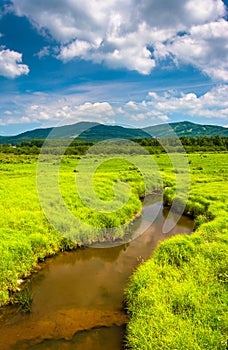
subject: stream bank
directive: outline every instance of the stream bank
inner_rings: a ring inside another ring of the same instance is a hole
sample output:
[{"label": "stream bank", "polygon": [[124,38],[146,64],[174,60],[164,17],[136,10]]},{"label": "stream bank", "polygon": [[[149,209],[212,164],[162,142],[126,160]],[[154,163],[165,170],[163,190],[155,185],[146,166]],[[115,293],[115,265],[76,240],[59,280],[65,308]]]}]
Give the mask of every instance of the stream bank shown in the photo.
[{"label": "stream bank", "polygon": [[[64,252],[46,261],[40,271],[32,277],[28,285],[33,296],[33,301],[30,314],[23,314],[16,311],[15,305],[1,310],[0,329],[0,346],[1,350],[18,349],[56,349],[97,350],[103,349],[120,350],[123,342],[124,327],[127,321],[127,317],[123,309],[123,292],[126,287],[129,277],[141,262],[149,258],[160,241],[179,233],[190,234],[193,226],[192,220],[187,217],[182,217],[176,227],[167,234],[162,233],[162,228],[168,211],[152,196],[151,201],[144,209],[152,214],[159,209],[159,213],[156,219],[144,233],[131,242],[110,248],[97,248],[91,247],[69,252]],[[132,235],[140,226],[146,224],[139,219],[134,224]]]}]

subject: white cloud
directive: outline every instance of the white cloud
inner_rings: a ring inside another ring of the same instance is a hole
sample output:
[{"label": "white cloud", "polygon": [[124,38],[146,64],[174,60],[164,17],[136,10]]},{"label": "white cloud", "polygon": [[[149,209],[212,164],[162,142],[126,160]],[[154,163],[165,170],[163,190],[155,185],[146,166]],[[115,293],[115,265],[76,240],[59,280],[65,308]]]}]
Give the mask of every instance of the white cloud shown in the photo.
[{"label": "white cloud", "polygon": [[126,107],[128,107],[133,110],[138,110],[139,109],[137,105],[134,101],[130,101],[126,103]]},{"label": "white cloud", "polygon": [[26,116],[22,116],[20,119],[20,123],[30,123],[31,122],[31,118],[30,118]]},{"label": "white cloud", "polygon": [[170,118],[166,115],[162,115],[158,117],[162,122],[166,122],[170,120]]},{"label": "white cloud", "polygon": [[99,102],[93,103],[87,102],[77,107],[75,107],[75,112],[77,116],[84,117],[93,116],[95,120],[97,118],[101,118],[104,116],[113,117],[115,114],[112,106],[107,102]]},{"label": "white cloud", "polygon": [[8,110],[5,110],[4,113],[6,115],[12,115],[12,112]]},{"label": "white cloud", "polygon": [[79,40],[75,40],[75,41],[66,46],[63,46],[61,49],[60,53],[57,57],[65,62],[70,60],[75,57],[86,58],[87,55],[92,46],[86,41]]},{"label": "white cloud", "polygon": [[0,50],[0,75],[9,78],[15,78],[22,75],[26,75],[29,73],[29,69],[27,65],[23,64],[21,64],[22,60],[22,54],[8,49],[3,49],[5,50]]},{"label": "white cloud", "polygon": [[50,46],[46,46],[42,48],[39,52],[35,54],[36,57],[37,55],[40,59],[46,56],[49,56],[50,54]]},{"label": "white cloud", "polygon": [[14,98],[14,110],[10,111],[0,111],[0,115],[1,125],[24,123],[40,123],[43,127],[49,126],[62,125],[74,123],[81,121],[94,121],[102,123],[114,123],[116,110],[109,102],[97,102],[93,103],[89,102],[82,103],[78,103],[78,97],[73,95],[63,97],[42,93],[44,94],[32,94],[29,96],[20,95],[20,99]]},{"label": "white cloud", "polygon": [[228,102],[227,98],[228,94],[228,85],[222,85],[213,88],[208,92],[199,97],[193,93],[182,94],[178,96],[171,94],[170,95],[166,93],[159,95],[159,99],[156,100],[148,98],[147,104],[147,108],[150,108],[161,113],[165,113],[170,116],[176,114],[191,116],[196,118],[200,116],[207,118],[228,119]]},{"label": "white cloud", "polygon": [[150,92],[148,93],[148,97],[149,97],[155,100],[159,99],[159,97],[157,93],[155,92]]},{"label": "white cloud", "polygon": [[[123,49],[116,49],[112,52],[106,55],[103,59],[110,67],[117,68],[127,67],[130,70],[135,70],[142,74],[149,74],[151,71],[155,66],[155,62],[151,57],[151,53],[145,46],[143,47],[134,47]],[[93,61],[97,61],[96,54],[95,56],[95,60]],[[102,59],[98,60],[102,62]]]},{"label": "white cloud", "polygon": [[[169,44],[163,45],[162,56],[172,54],[178,62],[183,62],[196,66],[205,73],[214,78],[221,80],[228,81],[228,22],[224,20],[220,20],[220,21],[208,23],[203,25],[193,26],[188,34],[179,37],[175,37]],[[159,56],[159,50],[155,53]]]},{"label": "white cloud", "polygon": [[200,24],[203,22],[208,21],[212,21],[218,18],[218,16],[224,16],[225,11],[223,2],[222,1],[200,0],[191,0],[187,1],[185,6],[190,20],[191,20],[195,23],[199,23]]},{"label": "white cloud", "polygon": [[8,118],[7,117],[7,121],[5,118],[1,118],[0,116],[0,125],[3,126],[13,124],[27,124],[32,122],[32,119],[26,116],[22,116],[18,117],[13,116]]},{"label": "white cloud", "polygon": [[[5,96],[0,96],[0,114],[1,124],[24,123],[39,123],[42,127],[74,123],[81,121],[93,121],[110,124],[114,123],[128,125],[132,123],[132,126],[144,126],[183,119],[206,123],[211,120],[221,125],[227,124],[228,118],[228,85],[221,85],[213,88],[209,91],[199,96],[193,92],[183,93],[178,93],[173,90],[164,92],[152,91],[145,94],[145,98],[140,101],[136,101],[132,98],[127,101],[123,100],[118,102],[114,101],[102,101],[98,95],[94,98],[98,101],[90,99],[89,95],[82,96],[76,93],[70,93],[68,90],[64,93],[59,94],[43,93],[32,93],[10,96],[10,102],[3,97]],[[103,91],[108,89],[106,85]],[[102,91],[99,95],[102,96]]]},{"label": "white cloud", "polygon": [[227,65],[228,40],[227,33],[226,9],[223,0],[174,0],[170,1],[164,0],[92,0],[88,1],[80,0],[75,1],[69,0],[44,0],[40,1],[22,0],[12,0],[14,11],[19,16],[26,16],[41,33],[49,33],[59,44],[59,53],[57,57],[63,61],[67,61],[76,57],[98,63],[104,62],[112,68],[126,68],[130,70],[135,70],[142,74],[149,74],[155,66],[165,63],[163,59],[168,57],[178,63],[185,63],[193,65],[213,78],[221,80],[228,80]]},{"label": "white cloud", "polygon": [[[40,122],[44,124],[49,123],[56,124],[60,123],[62,124],[75,123],[79,121],[91,121],[91,120],[99,122],[112,122],[115,115],[115,111],[111,104],[107,102],[94,102],[96,103],[87,102],[79,104],[77,102],[77,97],[71,96],[67,96],[60,98],[56,98],[56,96],[52,96],[51,100],[48,101],[48,97],[42,96],[42,98],[37,97],[37,103],[39,100],[40,104],[28,104],[25,109],[24,114],[29,116],[33,121]],[[46,98],[46,103],[44,102]]]}]

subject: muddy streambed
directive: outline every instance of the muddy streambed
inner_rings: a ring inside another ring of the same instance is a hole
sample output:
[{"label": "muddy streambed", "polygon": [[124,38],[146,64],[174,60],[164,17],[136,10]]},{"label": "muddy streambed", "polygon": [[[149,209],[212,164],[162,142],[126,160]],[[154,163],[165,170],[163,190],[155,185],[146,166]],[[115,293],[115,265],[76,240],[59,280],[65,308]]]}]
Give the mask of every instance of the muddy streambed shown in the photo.
[{"label": "muddy streambed", "polygon": [[[162,208],[162,204],[151,197],[148,201],[146,209],[148,214],[160,208],[159,213],[154,223],[141,235],[136,239],[129,243],[110,248],[85,248],[70,252],[65,252],[47,260],[37,274],[33,276],[28,286],[33,295],[33,300],[31,313],[25,314],[18,312],[15,307],[8,307],[0,310],[0,350],[10,349],[15,350],[29,349],[34,350],[64,349],[71,350],[118,350],[122,349],[124,334],[124,327],[127,321],[127,317],[123,309],[123,291],[127,284],[128,278],[141,261],[149,258],[160,241],[179,233],[190,234],[193,226],[192,220],[183,216],[173,230],[168,233],[162,233],[162,227],[168,212]],[[139,219],[134,228],[135,231],[144,223]]]}]

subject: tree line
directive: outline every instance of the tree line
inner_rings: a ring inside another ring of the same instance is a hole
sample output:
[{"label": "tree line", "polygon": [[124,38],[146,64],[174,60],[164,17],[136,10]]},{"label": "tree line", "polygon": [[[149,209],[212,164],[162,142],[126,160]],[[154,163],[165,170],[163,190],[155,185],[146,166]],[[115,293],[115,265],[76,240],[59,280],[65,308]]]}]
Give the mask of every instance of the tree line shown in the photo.
[{"label": "tree line", "polygon": [[[200,152],[215,152],[228,151],[228,137],[218,136],[210,136],[192,137],[184,136],[173,138],[160,139],[156,138],[150,138],[134,139],[133,141],[143,147],[141,152],[140,148],[134,147],[130,141],[126,145],[124,151],[122,147],[115,147],[115,153],[127,153],[125,154],[141,153],[145,154],[145,151],[151,154],[157,154],[167,152],[183,152],[183,148],[187,153]],[[46,141],[41,139],[35,140],[21,142],[15,145],[5,144],[0,145],[0,153],[27,154],[39,154],[45,141],[45,153],[56,154],[60,154],[61,151],[67,155],[82,155],[88,151],[96,143],[74,139],[68,147],[69,141],[63,139]],[[113,148],[110,144],[105,147],[105,154],[113,153]]]}]

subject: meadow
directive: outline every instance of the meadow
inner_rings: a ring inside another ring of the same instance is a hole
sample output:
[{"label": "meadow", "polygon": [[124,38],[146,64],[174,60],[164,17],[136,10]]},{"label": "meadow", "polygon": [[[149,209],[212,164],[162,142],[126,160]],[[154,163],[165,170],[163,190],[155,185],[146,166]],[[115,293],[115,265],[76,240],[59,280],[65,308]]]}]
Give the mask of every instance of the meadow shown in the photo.
[{"label": "meadow", "polygon": [[[228,262],[227,246],[228,240],[227,208],[228,196],[228,173],[227,154],[188,154],[191,171],[191,187],[185,213],[195,218],[194,233],[190,236],[180,235],[160,243],[152,258],[140,266],[136,272],[131,276],[129,285],[125,293],[127,309],[129,314],[130,321],[127,326],[126,344],[128,349],[139,349],[144,350],[155,349],[185,349],[189,350],[214,349],[227,349],[228,312],[227,288],[228,276],[227,272]],[[166,204],[170,205],[173,195],[173,187],[164,190],[164,197]],[[160,156],[159,163],[167,172],[165,158]]]},{"label": "meadow", "polygon": [[[150,163],[151,156],[147,154],[129,156],[125,159],[103,155],[101,165],[97,156],[92,154],[86,159],[82,168],[77,172],[77,166],[82,156],[67,155],[63,157],[60,165],[58,181],[62,197],[67,208],[78,217],[79,223],[77,227],[60,218],[54,219],[54,226],[50,223],[42,210],[37,191],[37,155],[6,154],[0,154],[0,171],[1,175],[0,192],[1,197],[0,210],[1,215],[0,242],[0,303],[16,302],[15,293],[18,288],[18,280],[27,278],[41,260],[60,251],[76,248],[85,243],[89,245],[98,240],[107,239],[114,240],[123,237],[130,221],[140,214],[142,207],[142,198],[148,193],[164,188],[163,195],[164,203],[169,207],[174,199],[176,184],[176,176],[180,176],[180,185],[184,187],[187,183],[182,162],[184,156],[190,168],[191,185],[185,213],[195,219],[194,233],[190,236],[180,235],[161,243],[150,260],[142,264],[132,276],[125,294],[127,311],[129,315],[126,336],[126,346],[131,349],[226,349],[227,315],[227,245],[228,235],[227,220],[228,178],[227,153],[199,153],[176,156],[178,166],[174,168],[167,154],[159,154],[152,156],[157,167]],[[74,179],[80,176],[82,189],[87,187],[91,174],[95,193],[98,198],[111,208],[107,215],[101,207],[97,212],[100,202],[93,202],[92,192],[88,191],[85,198],[77,192]],[[59,161],[48,155],[42,162],[40,175],[53,172]],[[49,182],[47,194],[49,209],[55,211],[58,206],[58,198],[53,197],[52,181]],[[67,235],[63,235],[58,232],[58,226],[69,231]],[[121,191],[119,196],[114,195],[116,187]],[[80,222],[90,225],[90,229],[84,227]],[[100,228],[104,228],[103,235],[100,238]],[[183,198],[180,196],[177,208]],[[126,200],[125,206],[120,205]],[[112,234],[110,238],[110,227]]]},{"label": "meadow", "polygon": [[[140,214],[142,207],[142,203],[140,199],[144,197],[145,191],[150,192],[161,187],[160,181],[150,181],[151,169],[146,167],[145,171],[148,177],[146,190],[142,175],[132,163],[127,160],[102,158],[102,163],[92,177],[92,186],[94,183],[95,195],[103,203],[104,207],[110,206],[108,214],[101,208],[97,209],[96,202],[91,201],[92,193],[88,188],[89,177],[98,161],[98,156],[89,156],[80,172],[82,190],[86,195],[77,193],[75,182],[75,177],[79,176],[76,170],[79,159],[74,156],[64,156],[58,169],[58,184],[65,207],[77,217],[76,225],[68,220],[67,211],[65,216],[59,209],[59,199],[55,195],[55,189],[52,174],[58,161],[48,156],[40,162],[39,174],[37,174],[38,155],[26,155],[0,154],[0,170],[1,176],[0,193],[1,197],[0,210],[1,215],[0,242],[0,304],[13,302],[15,296],[14,292],[19,288],[18,280],[27,278],[39,262],[50,256],[66,249],[72,249],[82,245],[89,245],[98,241],[108,240],[112,241],[123,237],[130,221]],[[41,203],[37,191],[37,178],[44,179],[43,195],[47,199],[48,209],[52,215],[50,222],[41,207]],[[115,196],[115,186],[119,186],[118,191],[119,195]],[[47,183],[47,174],[50,175]],[[126,205],[122,205],[126,199]],[[45,173],[41,172],[45,169]]]}]

